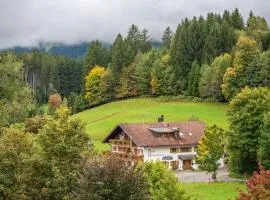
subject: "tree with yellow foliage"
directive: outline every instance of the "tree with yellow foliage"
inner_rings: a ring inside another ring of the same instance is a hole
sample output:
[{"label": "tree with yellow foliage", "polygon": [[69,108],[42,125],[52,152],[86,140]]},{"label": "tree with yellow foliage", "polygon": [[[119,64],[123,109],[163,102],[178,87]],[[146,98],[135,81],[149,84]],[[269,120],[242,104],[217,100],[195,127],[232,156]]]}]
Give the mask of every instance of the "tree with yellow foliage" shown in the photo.
[{"label": "tree with yellow foliage", "polygon": [[223,129],[218,127],[215,125],[206,128],[205,133],[203,137],[200,141],[198,147],[198,152],[197,150],[198,156],[196,162],[198,163],[200,168],[207,171],[208,172],[212,172],[212,176],[213,180],[216,180],[217,170],[219,165],[218,161],[222,156],[224,152],[224,144],[222,143],[224,135],[224,133]]},{"label": "tree with yellow foliage", "polygon": [[106,102],[106,96],[107,84],[105,83],[106,75],[106,71],[104,67],[99,66],[95,66],[89,73],[85,78],[85,98],[88,102],[88,105],[93,106],[91,105],[96,105],[101,103]]},{"label": "tree with yellow foliage", "polygon": [[246,86],[252,87],[256,87],[261,84],[260,71],[261,71],[257,61],[258,61],[260,50],[255,40],[250,38],[246,36],[240,36],[237,43],[235,57],[234,56],[233,66],[228,68],[223,78],[223,83],[221,86],[223,95],[227,100],[231,99]]}]

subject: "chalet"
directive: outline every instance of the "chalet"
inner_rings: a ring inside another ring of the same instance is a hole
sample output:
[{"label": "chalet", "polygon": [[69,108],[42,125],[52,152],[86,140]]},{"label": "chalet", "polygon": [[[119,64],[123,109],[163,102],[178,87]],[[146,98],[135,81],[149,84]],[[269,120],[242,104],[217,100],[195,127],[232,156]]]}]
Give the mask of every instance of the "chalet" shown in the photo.
[{"label": "chalet", "polygon": [[139,161],[145,162],[148,161],[156,161],[158,160],[163,162],[167,165],[169,169],[181,170],[190,169],[195,169],[198,167],[195,162],[196,154],[196,147],[204,132],[205,124],[201,122],[188,122],[170,123],[164,122],[163,116],[159,118],[158,123],[128,123],[118,124],[104,140],[103,142],[111,144],[111,151],[120,157],[128,163],[132,165]]}]

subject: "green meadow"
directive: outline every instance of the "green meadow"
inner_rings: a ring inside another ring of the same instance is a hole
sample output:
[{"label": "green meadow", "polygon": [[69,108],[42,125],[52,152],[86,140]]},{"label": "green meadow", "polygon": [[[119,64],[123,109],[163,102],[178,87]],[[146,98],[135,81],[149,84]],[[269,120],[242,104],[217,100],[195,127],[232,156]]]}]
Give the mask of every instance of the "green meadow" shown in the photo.
[{"label": "green meadow", "polygon": [[244,183],[238,183],[236,182],[232,183],[218,182],[216,183],[188,183],[182,184],[182,186],[185,190],[187,194],[192,195],[193,199],[204,200],[234,200],[235,198],[238,194],[238,190],[246,191],[246,187]]},{"label": "green meadow", "polygon": [[86,123],[87,132],[93,141],[96,149],[100,151],[109,149],[108,145],[102,143],[102,141],[111,130],[119,123],[139,123],[156,122],[159,115],[164,114],[166,122],[193,120],[201,120],[208,124],[216,124],[226,129],[227,125],[226,111],[228,108],[228,104],[204,102],[194,102],[178,101],[168,102],[160,101],[160,99],[150,98],[138,98],[136,99],[132,99],[119,101],[106,104],[101,106],[86,110],[73,116],[75,118],[80,119]]}]

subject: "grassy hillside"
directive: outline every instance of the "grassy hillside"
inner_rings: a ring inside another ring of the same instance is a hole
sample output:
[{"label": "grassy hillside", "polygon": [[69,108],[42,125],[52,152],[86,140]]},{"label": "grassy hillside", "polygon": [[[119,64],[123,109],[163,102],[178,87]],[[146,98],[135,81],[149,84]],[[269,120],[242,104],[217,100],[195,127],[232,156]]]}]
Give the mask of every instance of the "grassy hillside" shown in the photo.
[{"label": "grassy hillside", "polygon": [[104,138],[118,123],[129,122],[153,122],[157,121],[157,117],[162,114],[165,116],[165,121],[169,122],[176,121],[182,121],[192,119],[198,119],[210,124],[216,124],[226,128],[227,124],[226,116],[227,104],[202,102],[204,103],[186,102],[161,102],[157,99],[149,98],[139,98],[137,99],[132,99],[115,102],[84,111],[73,116],[74,117],[83,120],[86,124],[87,131],[93,140],[97,150],[104,150],[108,149],[108,145],[100,143]]}]

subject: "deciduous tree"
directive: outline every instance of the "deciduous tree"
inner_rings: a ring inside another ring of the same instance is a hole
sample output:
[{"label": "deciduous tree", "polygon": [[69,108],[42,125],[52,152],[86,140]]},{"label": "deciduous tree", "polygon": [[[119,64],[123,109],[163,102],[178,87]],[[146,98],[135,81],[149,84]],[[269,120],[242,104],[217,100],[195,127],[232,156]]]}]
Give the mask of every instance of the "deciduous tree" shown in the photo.
[{"label": "deciduous tree", "polygon": [[39,182],[38,187],[40,187],[40,199],[68,199],[70,196],[76,185],[82,160],[92,148],[89,138],[86,133],[84,124],[80,121],[69,118],[69,111],[66,106],[62,106],[56,110],[55,119],[49,118],[47,122],[37,135],[38,144],[40,145],[41,151],[40,156],[42,161],[35,174]]},{"label": "deciduous tree", "polygon": [[201,71],[202,73],[199,85],[199,88],[200,96],[206,98],[211,98],[215,100],[223,101],[225,99],[224,98],[221,91],[221,86],[223,82],[223,77],[225,73],[227,68],[232,66],[232,58],[229,54],[225,54],[215,58],[213,62],[212,61],[211,66],[207,65],[203,66]]},{"label": "deciduous tree", "polygon": [[226,99],[229,100],[243,88],[246,86],[252,87],[256,87],[260,85],[262,81],[260,77],[260,69],[257,62],[259,55],[260,51],[256,41],[248,37],[240,36],[237,43],[235,57],[234,55],[233,67],[229,67],[224,75],[223,83],[221,87],[222,87],[222,92]]},{"label": "deciduous tree", "polygon": [[204,136],[202,138],[199,142],[198,149],[197,151],[198,155],[196,162],[198,163],[200,168],[207,171],[212,173],[212,177],[214,181],[216,180],[217,170],[219,166],[218,160],[222,158],[223,157],[224,149],[224,144],[220,141],[224,141],[224,129],[220,128],[215,125],[206,128],[204,132]]},{"label": "deciduous tree", "polygon": [[263,121],[263,126],[261,132],[261,137],[259,140],[258,157],[258,158],[260,162],[265,168],[270,169],[270,147],[269,149],[270,141],[270,112],[269,112],[265,114]]},{"label": "deciduous tree", "polygon": [[88,102],[89,105],[95,105],[104,102],[104,95],[105,95],[104,91],[101,87],[103,78],[105,74],[105,68],[100,66],[95,66],[89,73],[85,78],[85,98]]},{"label": "deciduous tree", "polygon": [[13,123],[20,122],[27,118],[29,116],[29,112],[34,108],[33,104],[32,95],[30,90],[24,82],[22,74],[22,68],[23,64],[21,60],[16,57],[13,53],[6,52],[2,52],[0,55],[0,114],[0,129]]},{"label": "deciduous tree", "polygon": [[227,136],[228,140],[228,144],[229,162],[230,170],[237,173],[247,173],[251,174],[255,170],[257,169],[258,163],[258,157],[259,141],[262,135],[262,129],[264,116],[270,109],[270,90],[267,88],[253,88],[255,89],[244,88],[230,103],[230,108],[228,112],[230,125],[228,131],[229,129]]}]

